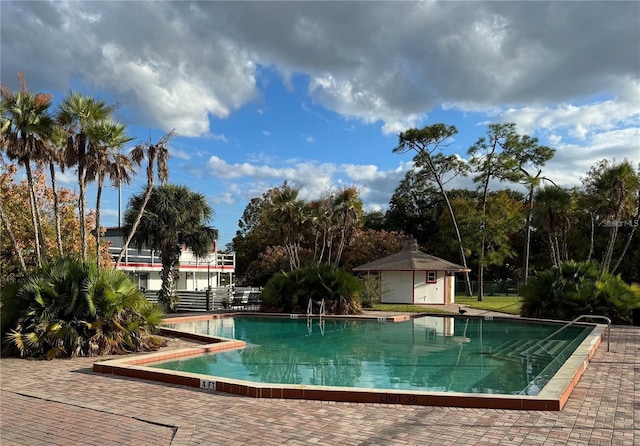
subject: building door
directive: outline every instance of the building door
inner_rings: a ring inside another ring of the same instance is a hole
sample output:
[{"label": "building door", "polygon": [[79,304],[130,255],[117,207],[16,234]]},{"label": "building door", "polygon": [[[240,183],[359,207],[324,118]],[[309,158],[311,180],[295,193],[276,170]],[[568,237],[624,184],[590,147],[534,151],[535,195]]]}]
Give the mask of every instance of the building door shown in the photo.
[{"label": "building door", "polygon": [[143,292],[147,290],[148,289],[149,275],[149,274],[144,273],[146,274],[140,274],[139,277],[139,287]]}]

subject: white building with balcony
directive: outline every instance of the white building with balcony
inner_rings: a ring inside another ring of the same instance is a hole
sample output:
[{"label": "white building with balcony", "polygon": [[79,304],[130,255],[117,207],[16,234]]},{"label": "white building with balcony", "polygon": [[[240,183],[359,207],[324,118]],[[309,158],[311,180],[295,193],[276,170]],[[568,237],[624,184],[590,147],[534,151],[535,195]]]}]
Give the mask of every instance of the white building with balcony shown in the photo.
[{"label": "white building with balcony", "polygon": [[[210,253],[202,257],[197,257],[188,247],[183,247],[179,262],[179,277],[176,290],[197,291],[205,290],[209,287],[217,287],[230,286],[234,285],[235,263],[235,253],[221,253],[217,251],[217,244],[214,242]],[[117,269],[129,272],[131,276],[141,289],[148,290],[160,290],[162,281],[160,275],[162,267],[159,252],[144,248],[140,251],[134,248],[129,247]],[[121,228],[107,228],[103,239],[110,243],[109,251],[115,263],[124,244],[123,232]]]}]

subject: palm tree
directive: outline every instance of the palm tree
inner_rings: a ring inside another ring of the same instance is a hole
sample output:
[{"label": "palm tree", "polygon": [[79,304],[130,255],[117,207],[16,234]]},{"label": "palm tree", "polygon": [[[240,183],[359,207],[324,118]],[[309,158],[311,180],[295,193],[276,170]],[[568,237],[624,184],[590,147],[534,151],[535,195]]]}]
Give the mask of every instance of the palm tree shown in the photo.
[{"label": "palm tree", "polygon": [[39,162],[47,163],[49,167],[53,199],[54,213],[54,219],[56,238],[56,244],[58,249],[58,253],[61,257],[64,253],[62,241],[60,214],[60,199],[57,186],[56,177],[56,167],[61,168],[64,172],[64,148],[66,144],[66,132],[60,127],[54,126],[47,145],[47,149],[42,153]]},{"label": "palm tree", "polygon": [[87,154],[90,149],[90,140],[87,133],[88,126],[106,119],[110,116],[112,109],[104,101],[76,92],[71,92],[58,107],[57,118],[58,123],[67,131],[67,143],[65,149],[65,166],[70,167],[76,166],[79,190],[78,201],[81,241],[81,253],[83,261],[86,261],[87,249],[85,212],[86,202],[85,194],[88,180],[86,172],[88,163]]},{"label": "palm tree", "polygon": [[572,204],[571,195],[568,191],[559,187],[551,186],[538,189],[535,198],[536,205],[533,210],[533,215],[534,225],[547,233],[552,263],[553,266],[558,267],[564,262],[568,260],[568,255],[566,245],[566,235],[569,228],[570,217]]},{"label": "palm tree", "polygon": [[124,272],[112,270],[98,271],[89,264],[71,257],[59,257],[36,272],[30,277],[9,287],[8,292],[3,298],[3,310],[1,314],[3,353],[17,353],[23,356],[45,357],[50,359],[56,357],[89,356],[147,350],[152,347],[155,341],[150,335],[155,331],[163,316],[159,308],[146,300],[138,288]]},{"label": "palm tree", "polygon": [[[131,242],[139,251],[144,247],[160,252],[162,266],[161,277],[163,283],[157,300],[170,311],[174,311],[179,298],[176,294],[176,283],[180,256],[183,246],[190,247],[196,256],[203,256],[210,252],[213,243],[217,237],[217,230],[205,225],[212,218],[213,211],[203,195],[192,191],[183,186],[165,184],[154,188],[140,219],[138,229],[131,238]],[[132,233],[134,224],[145,199],[145,195],[133,195],[125,212],[123,232],[127,237]]]},{"label": "palm tree", "polygon": [[170,140],[175,136],[175,131],[172,130],[160,138],[156,144],[152,144],[151,141],[136,145],[130,154],[132,160],[136,165],[140,165],[145,156],[148,161],[146,172],[147,174],[147,185],[144,196],[141,203],[131,229],[116,261],[115,268],[119,266],[128,249],[130,243],[136,232],[155,185],[155,173],[154,169],[157,168],[157,172],[161,185],[165,184],[169,176],[168,163],[169,153],[167,145]]},{"label": "palm tree", "polygon": [[271,202],[275,226],[279,228],[282,241],[290,261],[290,267],[292,271],[300,267],[299,248],[301,227],[304,220],[303,202],[298,199],[299,189],[292,188],[285,182],[282,188],[275,188]]},{"label": "palm tree", "polygon": [[[602,259],[602,272],[609,272],[619,231],[625,221],[632,219],[638,212],[638,196],[640,189],[640,175],[634,170],[634,166],[628,161],[619,163],[611,162],[605,159],[597,163],[589,170],[587,177],[583,180],[586,193],[591,196],[601,216],[605,220],[606,226],[610,229],[609,240]],[[631,237],[635,228],[632,224],[631,229]],[[613,270],[620,264],[619,260]]]},{"label": "palm tree", "polygon": [[339,241],[333,268],[337,269],[346,245],[346,241],[350,239],[359,222],[361,222],[363,217],[362,204],[358,197],[356,187],[351,187],[340,190],[336,195],[332,205],[334,214],[337,218],[335,227],[339,232]]},{"label": "palm tree", "polygon": [[34,242],[36,253],[36,262],[39,267],[45,256],[45,246],[43,232],[31,165],[33,161],[39,158],[46,149],[46,140],[51,132],[53,121],[48,111],[53,96],[45,94],[35,94],[28,91],[22,74],[18,72],[18,77],[21,83],[21,91],[13,92],[4,85],[0,86],[3,118],[2,147],[6,152],[9,159],[14,160],[25,169],[29,191],[29,201],[34,231]]},{"label": "palm tree", "polygon": [[129,157],[118,152],[120,148],[133,139],[125,135],[126,126],[109,120],[104,120],[88,125],[87,132],[90,142],[90,149],[87,154],[86,177],[89,181],[97,178],[95,237],[96,241],[96,262],[98,270],[100,269],[100,243],[101,231],[100,222],[101,198],[105,177],[108,176],[118,187],[121,182],[130,183],[130,174],[133,170],[133,166]]}]

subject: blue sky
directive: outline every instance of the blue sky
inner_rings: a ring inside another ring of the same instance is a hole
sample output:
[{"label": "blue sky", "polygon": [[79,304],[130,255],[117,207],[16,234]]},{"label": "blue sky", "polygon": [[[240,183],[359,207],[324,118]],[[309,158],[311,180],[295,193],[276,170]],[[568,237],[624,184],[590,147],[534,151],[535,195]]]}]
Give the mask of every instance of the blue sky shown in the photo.
[{"label": "blue sky", "polygon": [[[411,154],[393,155],[399,131],[441,122],[455,125],[460,131],[446,151],[466,158],[466,151],[485,131],[488,122],[515,122],[519,131],[534,136],[558,151],[543,173],[565,187],[577,185],[590,166],[602,158],[640,162],[640,2],[215,2],[1,1],[1,83],[17,90],[16,72],[23,71],[30,90],[50,92],[58,101],[72,89],[119,104],[116,118],[127,124],[134,143],[157,139],[175,127],[178,136],[171,141],[170,180],[204,193],[216,212],[212,224],[220,230],[220,246],[232,241],[238,221],[249,200],[286,180],[301,187],[304,198],[314,198],[337,187],[356,185],[368,210],[385,209],[394,190],[411,164]],[[118,197],[114,188],[108,188],[103,198],[103,224],[117,225]],[[140,192],[145,183],[144,172],[123,190],[123,207],[131,194]],[[60,175],[66,187],[75,188],[73,171]],[[473,187],[470,178],[460,178],[451,187]],[[87,201],[93,207],[93,191]]]}]

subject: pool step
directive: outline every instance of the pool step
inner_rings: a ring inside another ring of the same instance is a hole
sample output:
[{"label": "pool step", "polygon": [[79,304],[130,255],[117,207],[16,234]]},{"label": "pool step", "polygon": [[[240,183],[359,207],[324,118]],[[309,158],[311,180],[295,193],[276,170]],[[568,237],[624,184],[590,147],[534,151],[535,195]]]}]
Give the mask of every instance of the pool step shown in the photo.
[{"label": "pool step", "polygon": [[501,343],[492,348],[491,354],[498,357],[514,358],[529,357],[545,357],[543,358],[555,357],[568,345],[569,341],[565,340],[548,340],[542,343],[535,340],[509,340]]}]

